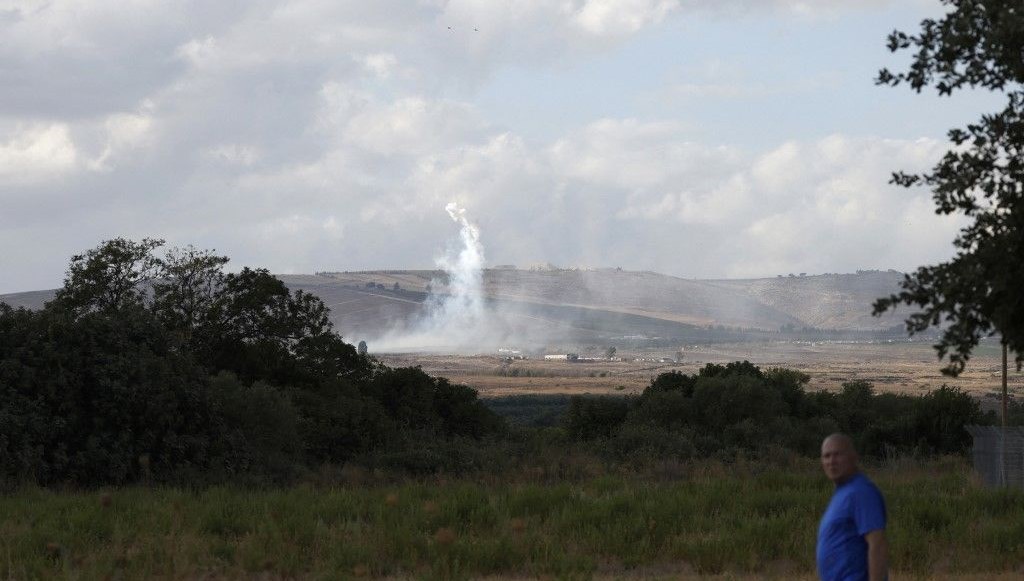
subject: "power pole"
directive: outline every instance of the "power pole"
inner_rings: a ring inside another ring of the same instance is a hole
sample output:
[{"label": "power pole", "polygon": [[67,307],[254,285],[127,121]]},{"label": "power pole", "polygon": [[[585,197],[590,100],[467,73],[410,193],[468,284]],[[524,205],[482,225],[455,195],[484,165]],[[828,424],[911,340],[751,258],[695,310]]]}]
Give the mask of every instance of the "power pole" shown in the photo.
[{"label": "power pole", "polygon": [[1005,340],[1002,343],[1002,424],[1004,431],[1007,425],[1008,403],[1007,377],[1008,357],[1008,349]]},{"label": "power pole", "polygon": [[1001,421],[1002,431],[1001,438],[1002,442],[1001,449],[1001,483],[1003,486],[1007,485],[1006,470],[1007,425],[1008,405],[1007,374],[1007,368],[1008,350],[1005,338],[1001,340],[1002,346],[1002,384]]}]

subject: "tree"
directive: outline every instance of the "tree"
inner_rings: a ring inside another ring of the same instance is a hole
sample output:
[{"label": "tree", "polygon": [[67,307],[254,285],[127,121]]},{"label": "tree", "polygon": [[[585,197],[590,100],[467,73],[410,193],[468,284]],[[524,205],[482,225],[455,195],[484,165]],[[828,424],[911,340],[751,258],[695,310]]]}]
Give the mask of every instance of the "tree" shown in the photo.
[{"label": "tree", "polygon": [[73,258],[64,286],[45,308],[34,312],[0,303],[0,487],[16,482],[98,484],[121,484],[141,480],[195,483],[238,476],[284,480],[319,462],[345,462],[360,454],[419,450],[423,441],[478,439],[502,433],[505,422],[478,399],[475,390],[430,377],[418,368],[392,370],[359,352],[334,332],[326,305],[315,295],[290,289],[266,270],[245,268],[230,275],[221,271],[228,258],[190,247],[168,251],[162,258],[152,253],[163,241],[114,239]]},{"label": "tree", "polygon": [[57,291],[53,304],[77,314],[93,311],[115,310],[144,304],[146,296],[145,284],[160,275],[160,260],[153,255],[153,250],[163,245],[164,240],[145,238],[138,242],[123,238],[116,238],[104,242],[83,254],[73,256],[65,276],[64,285]]},{"label": "tree", "polygon": [[159,278],[153,285],[153,309],[169,327],[182,333],[184,339],[188,341],[196,327],[203,324],[224,282],[223,266],[230,260],[226,257],[216,255],[211,251],[189,247],[170,249],[159,263]]},{"label": "tree", "polygon": [[948,262],[918,268],[901,282],[901,291],[875,301],[873,312],[878,315],[904,303],[921,309],[905,319],[908,332],[913,334],[937,325],[943,327],[939,342],[935,346],[940,359],[950,359],[943,372],[954,376],[961,373],[980,338],[1000,334],[1004,348],[1014,351],[1019,370],[1024,359],[1024,154],[1024,8],[1019,0],[942,0],[951,9],[941,20],[925,19],[917,36],[895,31],[888,38],[888,48],[893,52],[909,49],[916,51],[907,72],[893,73],[883,68],[876,81],[879,85],[909,85],[916,93],[931,85],[943,96],[964,88],[983,88],[1005,94],[1008,102],[1001,112],[983,115],[978,122],[947,132],[953,147],[928,174],[894,173],[891,182],[904,187],[926,186],[932,189],[938,215],[960,213],[974,220],[955,238],[956,256]]},{"label": "tree", "polygon": [[24,479],[40,483],[71,482],[82,484],[122,483],[149,476],[161,479],[176,469],[189,466],[201,471],[212,465],[211,447],[222,435],[222,422],[204,387],[205,375],[186,353],[175,352],[165,330],[147,309],[136,306],[77,314],[49,307],[40,311],[13,310],[0,305],[0,479]]},{"label": "tree", "polygon": [[284,283],[264,269],[243,268],[240,272],[226,275],[211,304],[207,315],[209,323],[196,336],[195,343],[199,358],[215,370],[230,370],[246,381],[262,379],[285,384],[308,373],[314,376],[334,375],[345,370],[364,369],[367,365],[358,358],[354,347],[344,343],[334,331],[329,318],[329,310],[317,296],[301,291],[292,293]]}]

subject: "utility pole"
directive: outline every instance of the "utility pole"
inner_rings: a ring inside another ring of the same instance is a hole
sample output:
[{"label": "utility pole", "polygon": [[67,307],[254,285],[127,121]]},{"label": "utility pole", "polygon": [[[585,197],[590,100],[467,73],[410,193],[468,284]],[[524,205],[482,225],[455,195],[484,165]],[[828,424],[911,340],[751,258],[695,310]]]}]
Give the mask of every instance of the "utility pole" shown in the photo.
[{"label": "utility pole", "polygon": [[1006,470],[1007,425],[1008,407],[1007,372],[1007,368],[1008,350],[1005,338],[1002,338],[1002,390],[1001,423],[1002,429],[1001,438],[1002,442],[1001,449],[1001,483],[1003,486],[1007,485]]},{"label": "utility pole", "polygon": [[1008,405],[1008,392],[1007,388],[1008,378],[1007,370],[1008,364],[1008,349],[1005,340],[1002,343],[1002,426],[1004,431],[1007,425]]}]

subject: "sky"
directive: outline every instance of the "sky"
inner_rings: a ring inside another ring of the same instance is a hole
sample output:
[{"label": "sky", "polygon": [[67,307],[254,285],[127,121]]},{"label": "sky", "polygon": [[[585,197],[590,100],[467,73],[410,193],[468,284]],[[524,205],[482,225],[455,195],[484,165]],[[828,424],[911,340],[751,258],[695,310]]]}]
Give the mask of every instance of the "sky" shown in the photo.
[{"label": "sky", "polygon": [[893,170],[925,171],[947,150],[945,133],[1001,106],[1000,96],[972,91],[948,97],[873,84],[880,67],[902,68],[909,57],[886,51],[886,35],[895,28],[915,32],[921,19],[941,15],[943,7],[934,0],[318,0],[274,1],[0,0],[0,293],[59,287],[70,257],[115,236],[164,238],[169,246],[195,245],[232,257],[231,267],[265,267],[277,273],[432,267],[458,234],[444,207],[455,201],[479,227],[488,263],[649,270],[690,278],[740,278],[893,268],[905,271],[948,258],[962,218],[935,215],[929,191],[888,185]]}]

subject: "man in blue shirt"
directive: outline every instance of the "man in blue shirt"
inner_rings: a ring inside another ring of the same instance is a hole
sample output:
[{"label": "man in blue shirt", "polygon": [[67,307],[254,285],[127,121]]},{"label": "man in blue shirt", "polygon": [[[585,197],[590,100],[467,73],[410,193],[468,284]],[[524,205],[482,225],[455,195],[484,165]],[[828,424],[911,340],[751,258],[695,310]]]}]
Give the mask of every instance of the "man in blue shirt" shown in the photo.
[{"label": "man in blue shirt", "polygon": [[885,533],[887,516],[884,499],[879,489],[858,469],[858,457],[851,439],[843,434],[832,434],[824,440],[821,450],[821,459],[824,472],[835,485],[835,490],[819,526],[816,555],[819,575],[823,581],[886,581],[888,567],[888,549]]}]

